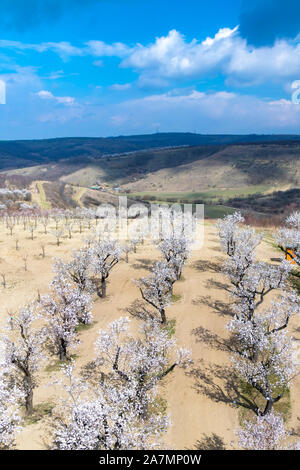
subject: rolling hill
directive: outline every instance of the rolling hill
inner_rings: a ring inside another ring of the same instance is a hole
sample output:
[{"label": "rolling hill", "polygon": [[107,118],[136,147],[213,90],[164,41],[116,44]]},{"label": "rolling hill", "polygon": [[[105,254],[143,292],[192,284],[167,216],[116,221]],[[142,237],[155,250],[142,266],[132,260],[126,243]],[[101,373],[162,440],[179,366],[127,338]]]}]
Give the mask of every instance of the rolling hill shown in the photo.
[{"label": "rolling hill", "polygon": [[[106,198],[105,194],[113,195],[117,186],[118,192],[129,193],[134,198],[148,200],[186,202],[204,202],[212,204],[224,204],[251,197],[256,194],[269,195],[277,191],[285,191],[300,187],[300,136],[291,141],[280,136],[202,136],[194,134],[157,134],[150,136],[137,136],[106,139],[55,139],[42,141],[0,142],[0,164],[2,168],[0,178],[1,184],[28,185],[41,180],[55,206],[61,200],[65,206],[76,204],[78,193],[82,192],[80,201],[84,204],[96,204]],[[3,152],[11,155],[9,162],[2,158]],[[190,144],[197,141],[202,141],[201,145]],[[102,191],[91,190],[95,186]],[[288,197],[282,197],[286,205]],[[244,205],[239,201],[240,208]],[[247,138],[249,142],[242,142]]]},{"label": "rolling hill", "polygon": [[300,182],[300,142],[276,142],[270,143],[239,144],[211,146],[198,146],[190,147],[146,150],[112,156],[104,156],[98,159],[90,157],[73,157],[54,162],[17,169],[3,171],[7,175],[21,175],[32,180],[60,181],[87,187],[97,184],[106,184],[112,186],[119,186],[133,192],[175,192],[200,191],[212,189],[221,189],[240,188],[259,185],[263,185],[269,187],[298,186]]},{"label": "rolling hill", "polygon": [[300,141],[300,135],[223,135],[219,134],[213,135],[205,135],[189,133],[157,133],[144,135],[111,137],[107,138],[86,138],[82,137],[74,138],[62,138],[38,140],[0,141],[0,170],[19,168],[50,163],[72,158],[79,158],[82,162],[87,158],[98,159],[103,157],[103,155],[137,151],[142,150],[155,148],[183,146],[226,145],[242,143],[286,141]]}]

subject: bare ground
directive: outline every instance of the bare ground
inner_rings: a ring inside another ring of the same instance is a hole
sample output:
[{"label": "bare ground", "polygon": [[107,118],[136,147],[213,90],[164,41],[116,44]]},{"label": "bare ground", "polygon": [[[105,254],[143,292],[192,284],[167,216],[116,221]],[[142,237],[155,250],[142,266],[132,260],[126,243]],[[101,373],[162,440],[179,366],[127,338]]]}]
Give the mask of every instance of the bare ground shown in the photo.
[{"label": "bare ground", "polygon": [[[167,310],[168,319],[176,319],[176,328],[175,335],[178,345],[191,349],[194,363],[189,370],[175,370],[164,383],[160,392],[167,401],[172,423],[167,436],[167,446],[174,449],[217,448],[229,448],[235,441],[234,431],[239,425],[239,411],[233,402],[235,395],[231,382],[229,353],[224,345],[227,335],[225,326],[231,316],[229,292],[229,285],[219,269],[225,256],[220,251],[215,229],[210,223],[206,223],[204,245],[200,251],[194,251],[183,273],[183,279],[175,284],[174,293],[178,299]],[[13,236],[8,235],[6,229],[2,225],[0,272],[6,272],[7,288],[1,288],[1,320],[7,316],[7,311],[13,312],[37,296],[37,290],[42,294],[47,292],[49,282],[53,276],[51,266],[54,255],[66,258],[70,255],[71,249],[82,245],[82,235],[77,232],[71,240],[64,238],[61,246],[57,247],[53,236],[42,234],[42,227],[38,228],[34,240],[30,240],[30,234],[19,227]],[[139,291],[132,281],[145,275],[153,261],[160,258],[159,250],[147,243],[138,247],[137,254],[129,254],[129,263],[122,261],[114,269],[109,280],[107,300],[97,299],[93,308],[94,322],[92,327],[80,333],[81,344],[76,351],[76,362],[80,368],[94,358],[94,344],[99,329],[105,328],[112,320],[128,314],[127,310],[139,296]],[[36,423],[26,425],[17,440],[17,449],[45,449],[47,444],[46,424],[48,418],[43,418]],[[35,390],[34,405],[57,402],[54,388],[45,385],[59,373],[45,368],[40,374],[39,387]],[[291,391],[292,416],[288,425],[299,431],[299,400],[296,399],[300,389],[300,380],[298,376],[294,381]],[[268,260],[279,256],[272,246],[264,242],[259,249],[259,258]],[[294,319],[291,326],[291,331],[295,338],[299,337],[299,321]],[[46,243],[46,258],[40,256],[40,245],[43,239]],[[24,271],[23,260],[24,254],[28,255],[28,271]],[[20,250],[15,250],[15,238],[19,238]],[[133,318],[132,322],[135,329],[139,320]]]}]

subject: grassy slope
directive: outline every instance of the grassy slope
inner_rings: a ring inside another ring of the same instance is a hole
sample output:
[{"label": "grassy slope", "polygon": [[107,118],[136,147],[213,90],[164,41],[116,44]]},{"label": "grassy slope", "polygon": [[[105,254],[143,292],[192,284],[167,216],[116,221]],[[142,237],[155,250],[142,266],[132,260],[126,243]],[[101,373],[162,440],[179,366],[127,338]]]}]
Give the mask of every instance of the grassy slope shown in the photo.
[{"label": "grassy slope", "polygon": [[300,140],[300,136],[284,135],[203,135],[188,133],[159,133],[133,136],[124,136],[109,138],[62,138],[39,140],[7,141],[0,141],[0,169],[21,168],[34,165],[45,164],[52,162],[56,162],[66,158],[98,158],[105,154],[120,153],[145,149],[172,146],[178,146],[187,145],[191,146],[202,145],[226,145],[245,142],[266,142],[296,140]]},{"label": "grassy slope", "polygon": [[270,191],[270,187],[266,185],[256,185],[242,188],[236,188],[221,190],[211,190],[199,192],[186,192],[182,191],[174,192],[141,192],[131,193],[131,196],[139,198],[150,199],[155,197],[156,200],[165,201],[175,200],[180,202],[182,200],[189,202],[194,202],[200,200],[211,202],[215,202],[221,198],[225,201],[232,198],[237,197],[242,197],[252,195],[256,193],[265,193]]},{"label": "grassy slope", "polygon": [[[280,190],[300,187],[300,142],[279,142],[255,144],[217,145],[205,145],[194,147],[153,149],[115,156],[107,156],[100,158],[90,158],[89,151],[95,144],[75,140],[77,147],[69,142],[68,154],[74,153],[72,158],[27,168],[9,171],[10,178],[14,174],[25,176],[33,181],[48,181],[61,186],[56,188],[55,205],[59,202],[59,194],[65,195],[65,205],[72,199],[78,204],[77,189],[68,189],[69,194],[64,194],[63,184],[84,187],[89,187],[95,184],[100,184],[109,187],[119,186],[125,191],[129,191],[133,197],[175,202],[202,202],[216,206],[221,203],[226,205],[230,199],[250,197],[256,193],[266,194]],[[53,189],[44,183],[46,199],[52,202],[48,194]],[[78,152],[78,144],[86,150],[84,156]],[[53,145],[53,141],[47,151],[49,159]],[[81,193],[80,201],[84,204],[83,198]]]},{"label": "grassy slope", "polygon": [[[114,157],[90,157],[87,151],[77,155],[74,153],[73,157],[56,162],[28,168],[21,173],[30,177],[34,180],[62,181],[83,186],[89,186],[97,182],[115,185],[122,185],[133,192],[198,192],[241,188],[257,186],[298,186],[300,181],[300,143],[289,143],[250,144],[223,146],[205,146],[140,151],[134,154],[127,154]],[[20,173],[20,170],[13,170],[8,173]]]}]

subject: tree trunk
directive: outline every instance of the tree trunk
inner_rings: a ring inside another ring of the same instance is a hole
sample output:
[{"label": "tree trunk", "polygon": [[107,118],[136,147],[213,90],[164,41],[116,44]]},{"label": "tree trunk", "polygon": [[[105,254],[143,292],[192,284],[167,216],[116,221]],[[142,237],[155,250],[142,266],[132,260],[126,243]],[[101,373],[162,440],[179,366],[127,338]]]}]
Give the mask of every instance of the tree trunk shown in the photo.
[{"label": "tree trunk", "polygon": [[270,413],[272,409],[274,404],[274,400],[272,399],[268,399],[266,403],[265,409],[264,410],[262,414],[261,415],[261,416],[265,416],[266,414]]},{"label": "tree trunk", "polygon": [[31,375],[26,375],[24,379],[25,385],[26,394],[25,397],[25,402],[26,414],[28,415],[32,414],[33,410],[33,387],[32,380],[30,376]]},{"label": "tree trunk", "polygon": [[103,277],[102,276],[101,283],[101,297],[104,298],[106,297],[106,279]]},{"label": "tree trunk", "polygon": [[61,361],[65,361],[67,358],[67,352],[66,343],[64,339],[62,339],[60,340],[59,349],[59,357]]},{"label": "tree trunk", "polygon": [[26,414],[32,414],[33,410],[33,390],[31,389],[26,396],[25,401],[26,410]]},{"label": "tree trunk", "polygon": [[166,324],[166,320],[165,309],[163,308],[160,309],[161,318],[161,322],[162,324]]}]

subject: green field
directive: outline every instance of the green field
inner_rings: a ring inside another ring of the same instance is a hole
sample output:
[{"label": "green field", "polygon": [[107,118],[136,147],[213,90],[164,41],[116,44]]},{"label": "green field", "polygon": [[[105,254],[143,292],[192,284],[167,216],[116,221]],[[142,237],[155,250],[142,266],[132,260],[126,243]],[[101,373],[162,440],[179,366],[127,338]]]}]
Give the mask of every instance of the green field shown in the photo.
[{"label": "green field", "polygon": [[209,205],[205,204],[204,209],[204,214],[205,218],[209,218],[214,219],[225,217],[223,216],[234,213],[236,211],[234,208],[222,205]]},{"label": "green field", "polygon": [[202,192],[140,192],[130,193],[130,196],[134,198],[141,198],[149,201],[154,200],[158,202],[188,202],[193,203],[201,200],[208,203],[216,203],[221,199],[225,202],[234,197],[246,197],[258,193],[265,194],[271,187],[264,185],[255,185],[250,187],[238,188],[220,190],[210,190]]},{"label": "green field", "polygon": [[[233,208],[225,205],[212,204],[208,204],[204,203],[204,217],[207,219],[215,219],[224,217],[225,215],[232,214],[237,210]],[[166,200],[157,201],[155,200],[156,201],[151,201],[152,204],[167,204],[171,205],[174,203]],[[190,203],[192,204],[194,203],[191,199]],[[181,202],[182,208],[183,206]]]}]

